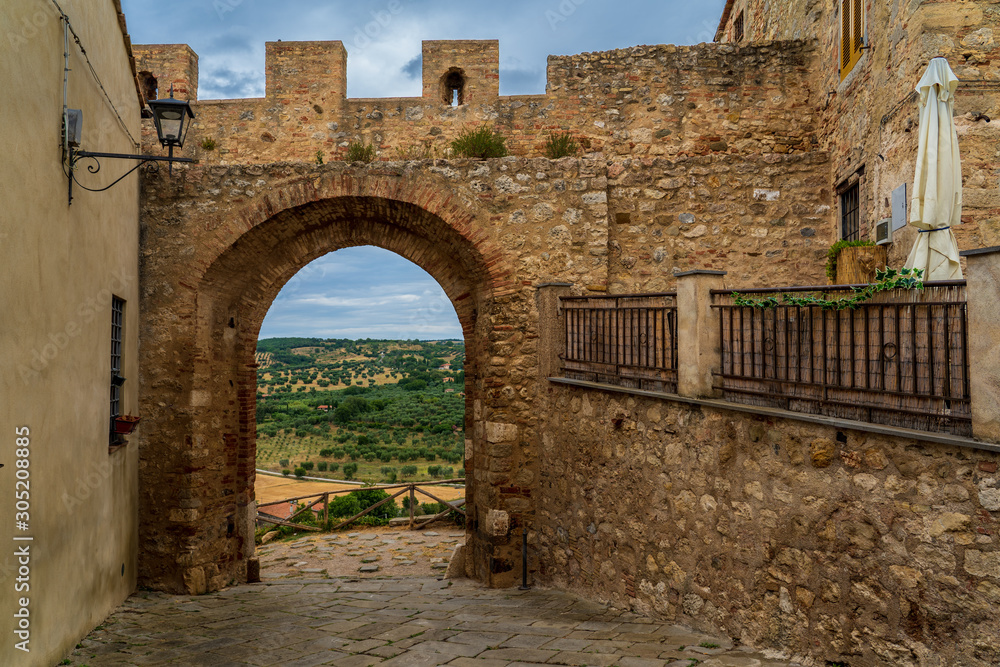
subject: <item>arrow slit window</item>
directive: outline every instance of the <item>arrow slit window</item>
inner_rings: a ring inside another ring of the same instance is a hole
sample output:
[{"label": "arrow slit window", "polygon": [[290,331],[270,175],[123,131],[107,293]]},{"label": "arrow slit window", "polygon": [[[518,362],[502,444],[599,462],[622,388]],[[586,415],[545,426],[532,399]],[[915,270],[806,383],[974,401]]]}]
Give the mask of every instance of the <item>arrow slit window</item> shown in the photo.
[{"label": "arrow slit window", "polygon": [[848,75],[860,59],[863,52],[864,42],[865,15],[864,8],[864,0],[841,0],[841,45],[840,72],[842,81]]}]

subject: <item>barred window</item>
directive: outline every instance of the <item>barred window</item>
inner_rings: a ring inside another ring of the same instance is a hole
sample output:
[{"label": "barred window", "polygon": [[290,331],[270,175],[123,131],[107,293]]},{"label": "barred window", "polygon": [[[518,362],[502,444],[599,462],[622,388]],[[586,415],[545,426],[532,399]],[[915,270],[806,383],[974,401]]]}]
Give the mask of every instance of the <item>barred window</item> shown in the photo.
[{"label": "barred window", "polygon": [[110,416],[112,427],[110,431],[114,437],[114,420],[121,415],[121,380],[122,358],[123,323],[125,301],[115,295],[112,299],[111,343],[110,376]]},{"label": "barred window", "polygon": [[840,197],[841,215],[841,238],[844,240],[857,240],[860,236],[860,183],[856,182],[841,193]]},{"label": "barred window", "polygon": [[734,41],[738,43],[742,41],[744,37],[744,11],[741,10],[734,22]]}]

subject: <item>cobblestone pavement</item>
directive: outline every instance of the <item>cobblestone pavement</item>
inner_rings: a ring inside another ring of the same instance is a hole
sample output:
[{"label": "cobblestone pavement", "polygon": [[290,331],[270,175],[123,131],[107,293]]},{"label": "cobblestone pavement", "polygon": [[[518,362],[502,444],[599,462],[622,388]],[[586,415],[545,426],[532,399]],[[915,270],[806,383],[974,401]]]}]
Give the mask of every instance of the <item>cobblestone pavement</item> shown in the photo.
[{"label": "cobblestone pavement", "polygon": [[544,664],[637,667],[792,667],[793,663],[769,658],[746,647],[733,647],[729,640],[622,612],[560,592],[541,590],[490,590],[468,580],[440,580],[433,578],[276,581],[242,585],[204,596],[177,596],[139,591],[78,645],[62,665],[188,665],[226,667],[237,665],[299,667],[319,665],[361,666],[374,665],[394,666],[513,667]]},{"label": "cobblestone pavement", "polygon": [[355,578],[412,576],[433,577],[447,569],[450,558],[457,545],[464,543],[465,534],[451,524],[439,531],[414,531],[384,527],[351,532],[310,534],[293,540],[269,543],[258,548],[257,552],[261,565],[261,577],[266,580],[307,578],[311,579],[328,578],[349,575]]}]

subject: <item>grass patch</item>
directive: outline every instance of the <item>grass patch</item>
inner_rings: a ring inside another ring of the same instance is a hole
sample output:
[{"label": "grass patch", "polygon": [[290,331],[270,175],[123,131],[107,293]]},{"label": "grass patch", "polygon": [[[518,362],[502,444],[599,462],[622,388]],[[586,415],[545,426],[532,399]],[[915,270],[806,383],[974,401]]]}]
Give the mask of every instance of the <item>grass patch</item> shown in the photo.
[{"label": "grass patch", "polygon": [[370,143],[356,142],[351,142],[345,155],[345,160],[349,162],[363,162],[368,163],[373,161],[376,156],[376,150],[374,145]]},{"label": "grass patch", "polygon": [[456,139],[451,142],[451,147],[456,156],[468,158],[496,158],[505,157],[508,153],[505,144],[505,137],[486,124],[474,130],[463,130]]},{"label": "grass patch", "polygon": [[545,155],[550,159],[557,159],[568,156],[575,155],[579,150],[579,145],[569,132],[557,132],[549,135],[546,141],[544,149]]}]

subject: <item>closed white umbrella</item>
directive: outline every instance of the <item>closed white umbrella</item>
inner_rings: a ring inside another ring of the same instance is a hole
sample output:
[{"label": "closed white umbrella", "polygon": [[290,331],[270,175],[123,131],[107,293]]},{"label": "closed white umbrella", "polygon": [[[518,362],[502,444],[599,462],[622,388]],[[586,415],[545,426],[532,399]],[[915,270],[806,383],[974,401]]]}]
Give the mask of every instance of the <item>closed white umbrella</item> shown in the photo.
[{"label": "closed white umbrella", "polygon": [[962,195],[962,181],[957,132],[953,120],[954,94],[959,82],[945,59],[939,57],[931,60],[916,89],[920,99],[918,152],[910,211],[909,224],[918,229],[917,239],[904,266],[924,270],[923,280],[949,280],[962,278],[957,242],[951,228],[961,223]]}]

